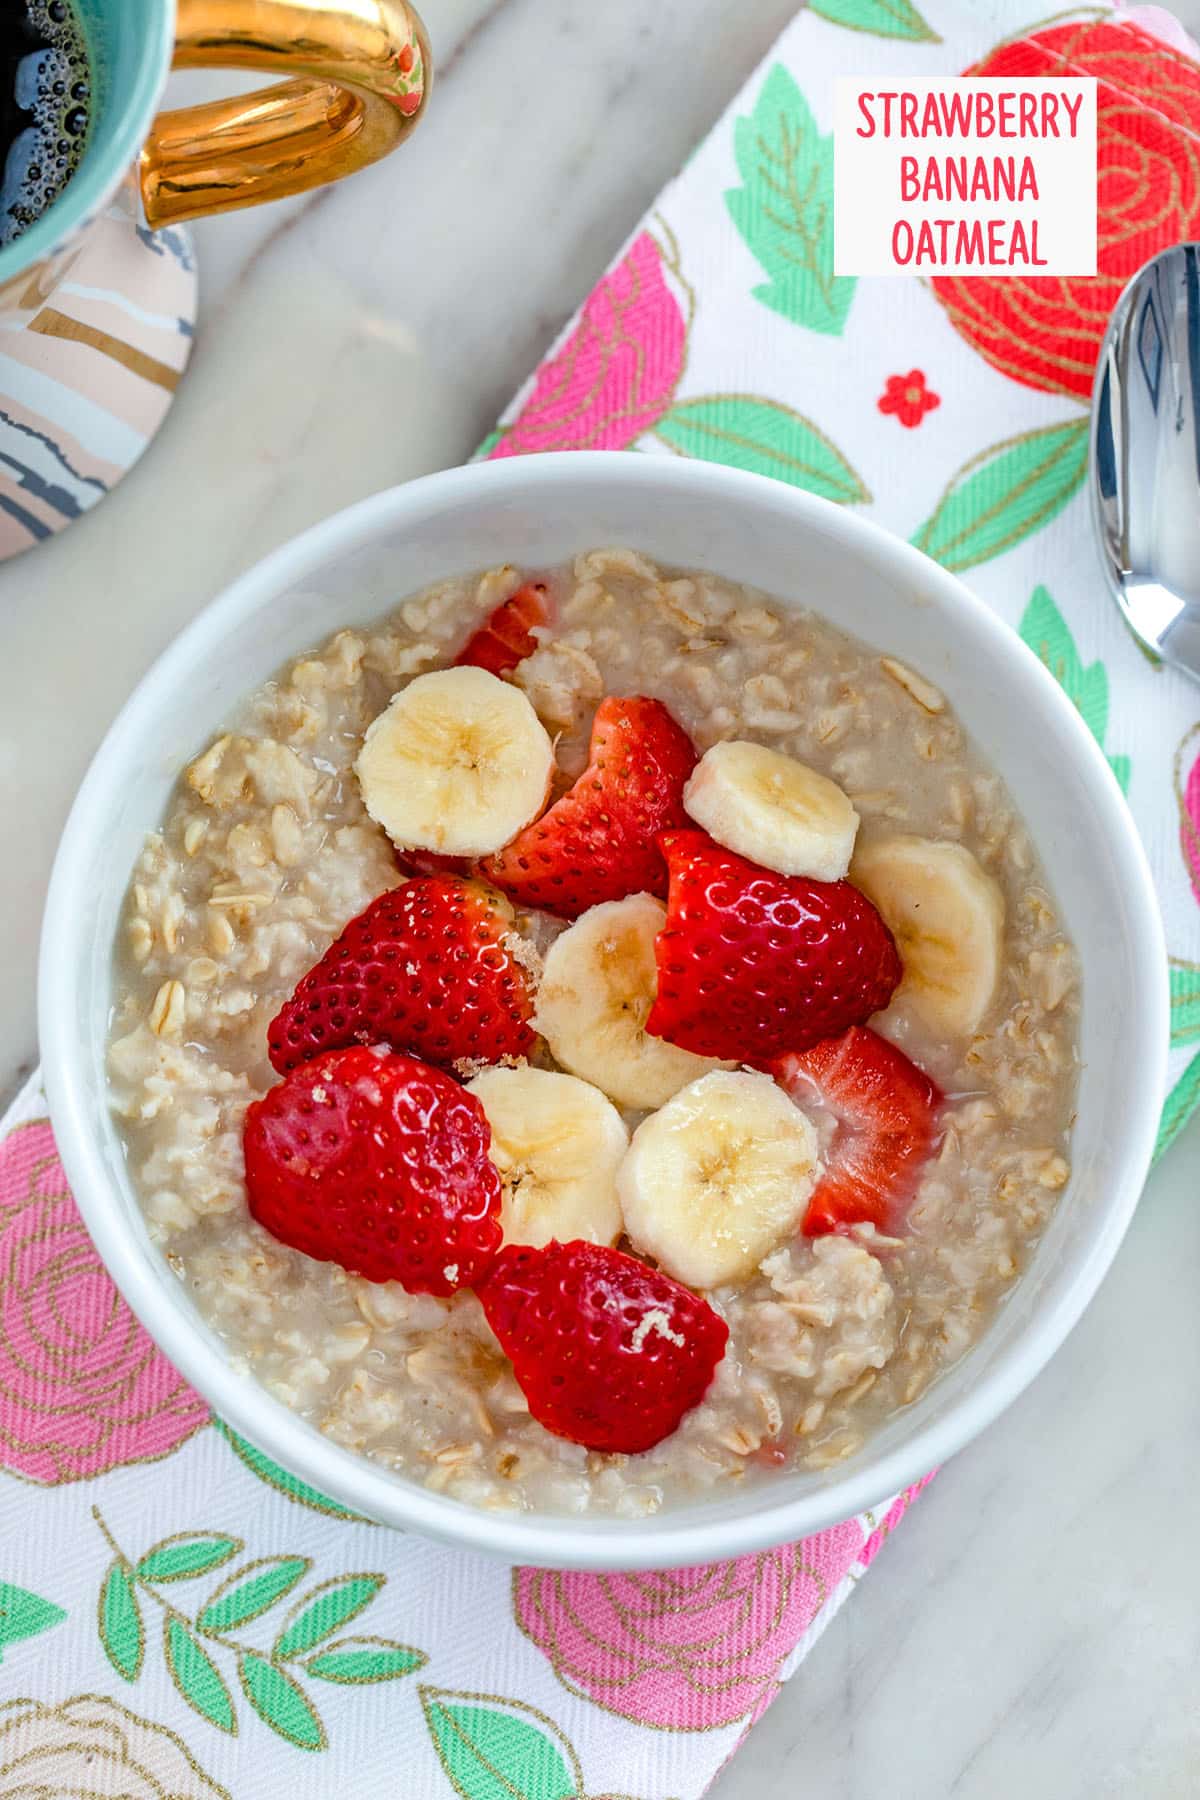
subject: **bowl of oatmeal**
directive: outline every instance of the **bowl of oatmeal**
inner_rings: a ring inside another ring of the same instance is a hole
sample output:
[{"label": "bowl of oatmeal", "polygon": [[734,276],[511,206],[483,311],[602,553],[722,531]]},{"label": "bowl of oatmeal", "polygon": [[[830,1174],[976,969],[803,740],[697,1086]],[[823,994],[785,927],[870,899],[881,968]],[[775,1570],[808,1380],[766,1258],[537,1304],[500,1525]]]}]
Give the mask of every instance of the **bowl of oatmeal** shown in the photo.
[{"label": "bowl of oatmeal", "polygon": [[1167,1040],[1162,932],[1144,855],[1109,769],[1081,719],[1040,663],[952,576],[855,516],[782,485],[707,465],[644,456],[571,454],[455,469],[368,500],[309,532],[245,576],[178,639],[135,693],[95,758],[67,826],[48,898],[41,972],[41,1032],[52,1118],[76,1198],[115,1280],[159,1343],[229,1424],[304,1479],[371,1518],[544,1566],[681,1566],[801,1536],[881,1500],[957,1450],[1023,1389],[1075,1323],[1114,1255],[1150,1164]]}]

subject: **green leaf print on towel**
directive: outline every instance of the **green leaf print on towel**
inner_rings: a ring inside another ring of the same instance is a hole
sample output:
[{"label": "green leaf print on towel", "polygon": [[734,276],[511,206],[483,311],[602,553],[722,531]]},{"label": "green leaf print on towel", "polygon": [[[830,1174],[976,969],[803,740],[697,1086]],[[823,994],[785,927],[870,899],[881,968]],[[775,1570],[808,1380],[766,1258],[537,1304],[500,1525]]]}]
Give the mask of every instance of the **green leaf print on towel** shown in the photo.
[{"label": "green leaf print on towel", "polygon": [[805,97],[783,64],[776,64],[767,76],[751,116],[737,119],[734,134],[735,157],[743,185],[724,194],[734,225],[770,279],[752,290],[756,299],[794,323],[828,335],[841,335],[856,289],[856,278],[833,275],[833,139],[821,136]]},{"label": "green leaf print on towel", "polygon": [[[127,1683],[136,1681],[146,1661],[146,1618],[162,1615],[162,1660],[181,1698],[202,1720],[233,1736],[240,1731],[235,1688],[267,1727],[298,1749],[315,1752],[327,1748],[326,1728],[304,1684],[305,1679],[344,1686],[370,1685],[416,1673],[428,1660],[421,1651],[383,1637],[330,1638],[372,1604],[385,1585],[386,1576],[373,1572],[341,1573],[304,1588],[313,1565],[309,1557],[279,1554],[235,1562],[246,1548],[240,1538],[213,1532],[182,1533],[160,1541],[134,1561],[119,1544],[97,1508],[92,1513],[113,1557],[101,1584],[97,1610],[99,1638],[111,1664]],[[269,1648],[263,1647],[261,1625],[251,1641],[240,1635],[294,1595],[281,1620],[265,1629],[275,1632]],[[177,1588],[203,1580],[205,1590],[197,1601],[176,1598]],[[230,1562],[236,1563],[214,1587],[207,1577]]]},{"label": "green leaf print on towel", "polygon": [[1153,1154],[1156,1161],[1174,1141],[1200,1103],[1200,1053],[1187,1066],[1168,1096],[1161,1118],[1159,1131]]},{"label": "green leaf print on towel", "polygon": [[138,1563],[136,1573],[142,1580],[158,1583],[192,1579],[220,1567],[245,1547],[241,1539],[221,1535],[179,1534],[152,1547]]},{"label": "green leaf print on towel", "polygon": [[302,1750],[319,1750],[327,1747],[327,1738],[319,1715],[293,1677],[272,1660],[256,1652],[248,1652],[239,1659],[239,1674],[245,1694],[259,1717],[277,1733]]},{"label": "green leaf print on towel", "polygon": [[449,1781],[462,1800],[580,1800],[585,1791],[581,1767],[573,1747],[548,1716],[523,1703],[491,1695],[463,1693],[422,1686],[420,1695],[430,1736]]},{"label": "green leaf print on towel", "polygon": [[1200,1040],[1200,965],[1172,958],[1170,964],[1170,991],[1171,1047],[1180,1047]]},{"label": "green leaf print on towel", "polygon": [[656,435],[683,454],[767,475],[843,504],[869,502],[871,495],[839,449],[806,418],[774,400],[746,394],[703,396],[675,403],[654,428]]},{"label": "green leaf print on towel", "polygon": [[67,1616],[64,1610],[41,1596],[17,1585],[0,1582],[0,1662],[3,1662],[5,1646],[33,1637],[61,1623]]},{"label": "green leaf print on towel", "polygon": [[960,572],[1003,553],[1040,529],[1059,513],[1083,482],[1087,464],[1088,422],[1087,417],[1028,432],[995,444],[964,464],[945,487],[933,512],[912,537],[913,544],[954,572]]},{"label": "green leaf print on towel", "polygon": [[383,1575],[354,1575],[333,1578],[304,1596],[290,1612],[276,1641],[273,1654],[284,1660],[296,1657],[316,1647],[367,1607],[384,1584]]},{"label": "green leaf print on towel", "polygon": [[[1170,1043],[1175,1049],[1200,1041],[1200,965],[1172,958],[1170,966],[1171,1026]],[[1154,1153],[1156,1160],[1175,1139],[1200,1101],[1200,1053],[1186,1067],[1168,1096],[1163,1112]]]},{"label": "green leaf print on towel", "polygon": [[132,1573],[124,1559],[117,1559],[109,1568],[102,1584],[98,1601],[97,1620],[102,1647],[116,1671],[128,1682],[135,1681],[141,1670],[145,1648],[144,1628]]},{"label": "green leaf print on towel", "polygon": [[337,1640],[304,1663],[309,1676],[329,1682],[345,1685],[360,1685],[393,1679],[419,1670],[427,1660],[422,1653],[384,1639],[354,1636]]},{"label": "green leaf print on towel", "polygon": [[193,1710],[223,1731],[232,1734],[236,1732],[236,1718],[229,1690],[214,1661],[181,1619],[172,1613],[164,1617],[164,1653],[169,1672],[178,1690]]},{"label": "green leaf print on towel", "polygon": [[909,0],[810,0],[810,10],[832,22],[864,33],[913,41],[942,42]]},{"label": "green leaf print on towel", "polygon": [[311,1560],[305,1557],[281,1556],[260,1559],[238,1570],[221,1585],[196,1616],[198,1630],[215,1634],[237,1628],[257,1618],[293,1589],[311,1567]]},{"label": "green leaf print on towel", "polygon": [[[1019,625],[1020,635],[1052,674],[1076,707],[1100,747],[1104,749],[1109,715],[1109,681],[1105,665],[1099,660],[1084,666],[1069,627],[1046,588],[1039,585],[1034,591]],[[1132,767],[1128,755],[1108,756],[1110,765],[1123,793],[1127,793]]]},{"label": "green leaf print on towel", "polygon": [[226,1440],[239,1459],[248,1470],[285,1497],[322,1514],[351,1522],[369,1524],[376,1523],[348,1509],[283,1469],[263,1453],[240,1436],[225,1422],[215,1417],[212,1421],[214,1427]]}]

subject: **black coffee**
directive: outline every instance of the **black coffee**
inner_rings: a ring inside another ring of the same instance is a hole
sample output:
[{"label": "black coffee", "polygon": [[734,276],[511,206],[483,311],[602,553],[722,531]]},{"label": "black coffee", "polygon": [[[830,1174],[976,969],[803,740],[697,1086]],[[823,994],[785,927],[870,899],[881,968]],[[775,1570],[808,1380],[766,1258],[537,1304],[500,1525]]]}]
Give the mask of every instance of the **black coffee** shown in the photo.
[{"label": "black coffee", "polygon": [[83,30],[68,0],[0,0],[0,249],[10,243],[39,218],[62,191],[80,163],[87,137],[92,84]]}]

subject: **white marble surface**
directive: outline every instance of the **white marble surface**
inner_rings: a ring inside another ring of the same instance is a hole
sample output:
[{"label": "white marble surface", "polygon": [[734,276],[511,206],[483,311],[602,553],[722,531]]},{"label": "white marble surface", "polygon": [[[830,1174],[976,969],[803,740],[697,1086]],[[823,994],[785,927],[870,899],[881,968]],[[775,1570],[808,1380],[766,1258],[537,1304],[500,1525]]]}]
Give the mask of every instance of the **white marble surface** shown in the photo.
[{"label": "white marble surface", "polygon": [[[57,834],[80,773],[132,683],[183,622],[238,571],[306,523],[371,490],[466,457],[582,293],[790,16],[795,0],[605,0],[426,0],[441,78],[428,122],[400,157],[310,202],[202,225],[203,318],[192,369],[159,443],[118,494],[57,542],[0,571],[0,779],[6,828],[0,871],[0,1098],[35,1058],[33,970],[42,897]],[[1000,1424],[944,1472],[714,1792],[722,1800],[789,1794],[809,1800],[1132,1796],[1153,1800],[1200,1793],[1200,1719],[1194,1693],[1200,1638],[1200,1562],[1192,1520],[1200,1480],[1199,1127],[1193,1127],[1151,1182],[1129,1241],[1100,1299],[1050,1370]],[[1180,0],[1179,13],[1200,28],[1200,0]]]}]

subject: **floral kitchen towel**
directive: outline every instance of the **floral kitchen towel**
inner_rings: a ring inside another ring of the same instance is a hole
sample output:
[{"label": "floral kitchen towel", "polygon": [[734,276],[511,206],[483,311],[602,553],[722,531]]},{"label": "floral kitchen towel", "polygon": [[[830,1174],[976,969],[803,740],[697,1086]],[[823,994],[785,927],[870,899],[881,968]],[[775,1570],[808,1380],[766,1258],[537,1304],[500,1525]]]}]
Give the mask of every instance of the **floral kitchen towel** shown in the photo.
[{"label": "floral kitchen towel", "polygon": [[606,1577],[508,1567],[375,1526],[288,1475],[221,1423],[157,1350],[115,1291],[71,1201],[36,1079],[17,1102],[0,1143],[0,1800],[84,1796],[117,1800],[454,1800],[690,1800],[701,1793],[872,1561],[912,1494],[779,1551],[663,1574]]},{"label": "floral kitchen towel", "polygon": [[[1179,27],[1161,9],[1056,11],[1038,0],[929,0],[813,0],[633,238],[487,445],[491,458],[549,449],[631,448],[714,460],[775,477],[866,513],[960,574],[1023,636],[1060,680],[1106,753],[1139,824],[1155,873],[1171,951],[1171,1062],[1158,1148],[1165,1149],[1200,1099],[1200,688],[1146,658],[1108,597],[1091,533],[1085,484],[1092,376],[1106,322],[1128,277],[1161,247],[1200,235],[1200,70]],[[833,78],[849,73],[885,87],[899,78],[966,73],[997,77],[1098,77],[1099,273],[1096,278],[852,278],[833,275]]]},{"label": "floral kitchen towel", "polygon": [[[1144,661],[1104,596],[1081,495],[1090,373],[1104,320],[1125,275],[1162,243],[1200,232],[1200,73],[1185,48],[1098,10],[1040,21],[1028,0],[823,0],[796,22],[597,289],[487,448],[496,456],[552,447],[631,447],[731,461],[868,510],[960,571],[1023,633],[1075,699],[1131,801],[1154,861],[1171,939],[1175,1056],[1161,1142],[1169,1141],[1200,1093],[1200,703],[1181,679]],[[454,1800],[692,1800],[702,1793],[859,1580],[918,1490],[796,1545],[711,1566],[619,1578],[513,1569],[373,1526],[279,1469],[220,1422],[152,1345],[107,1278],[68,1193],[36,1078],[0,1129],[0,1800],[87,1794],[94,1800]],[[1028,75],[1063,70],[1100,75],[1101,276],[1093,282],[850,281],[832,276],[830,85],[837,73],[938,74],[971,68]]]}]

